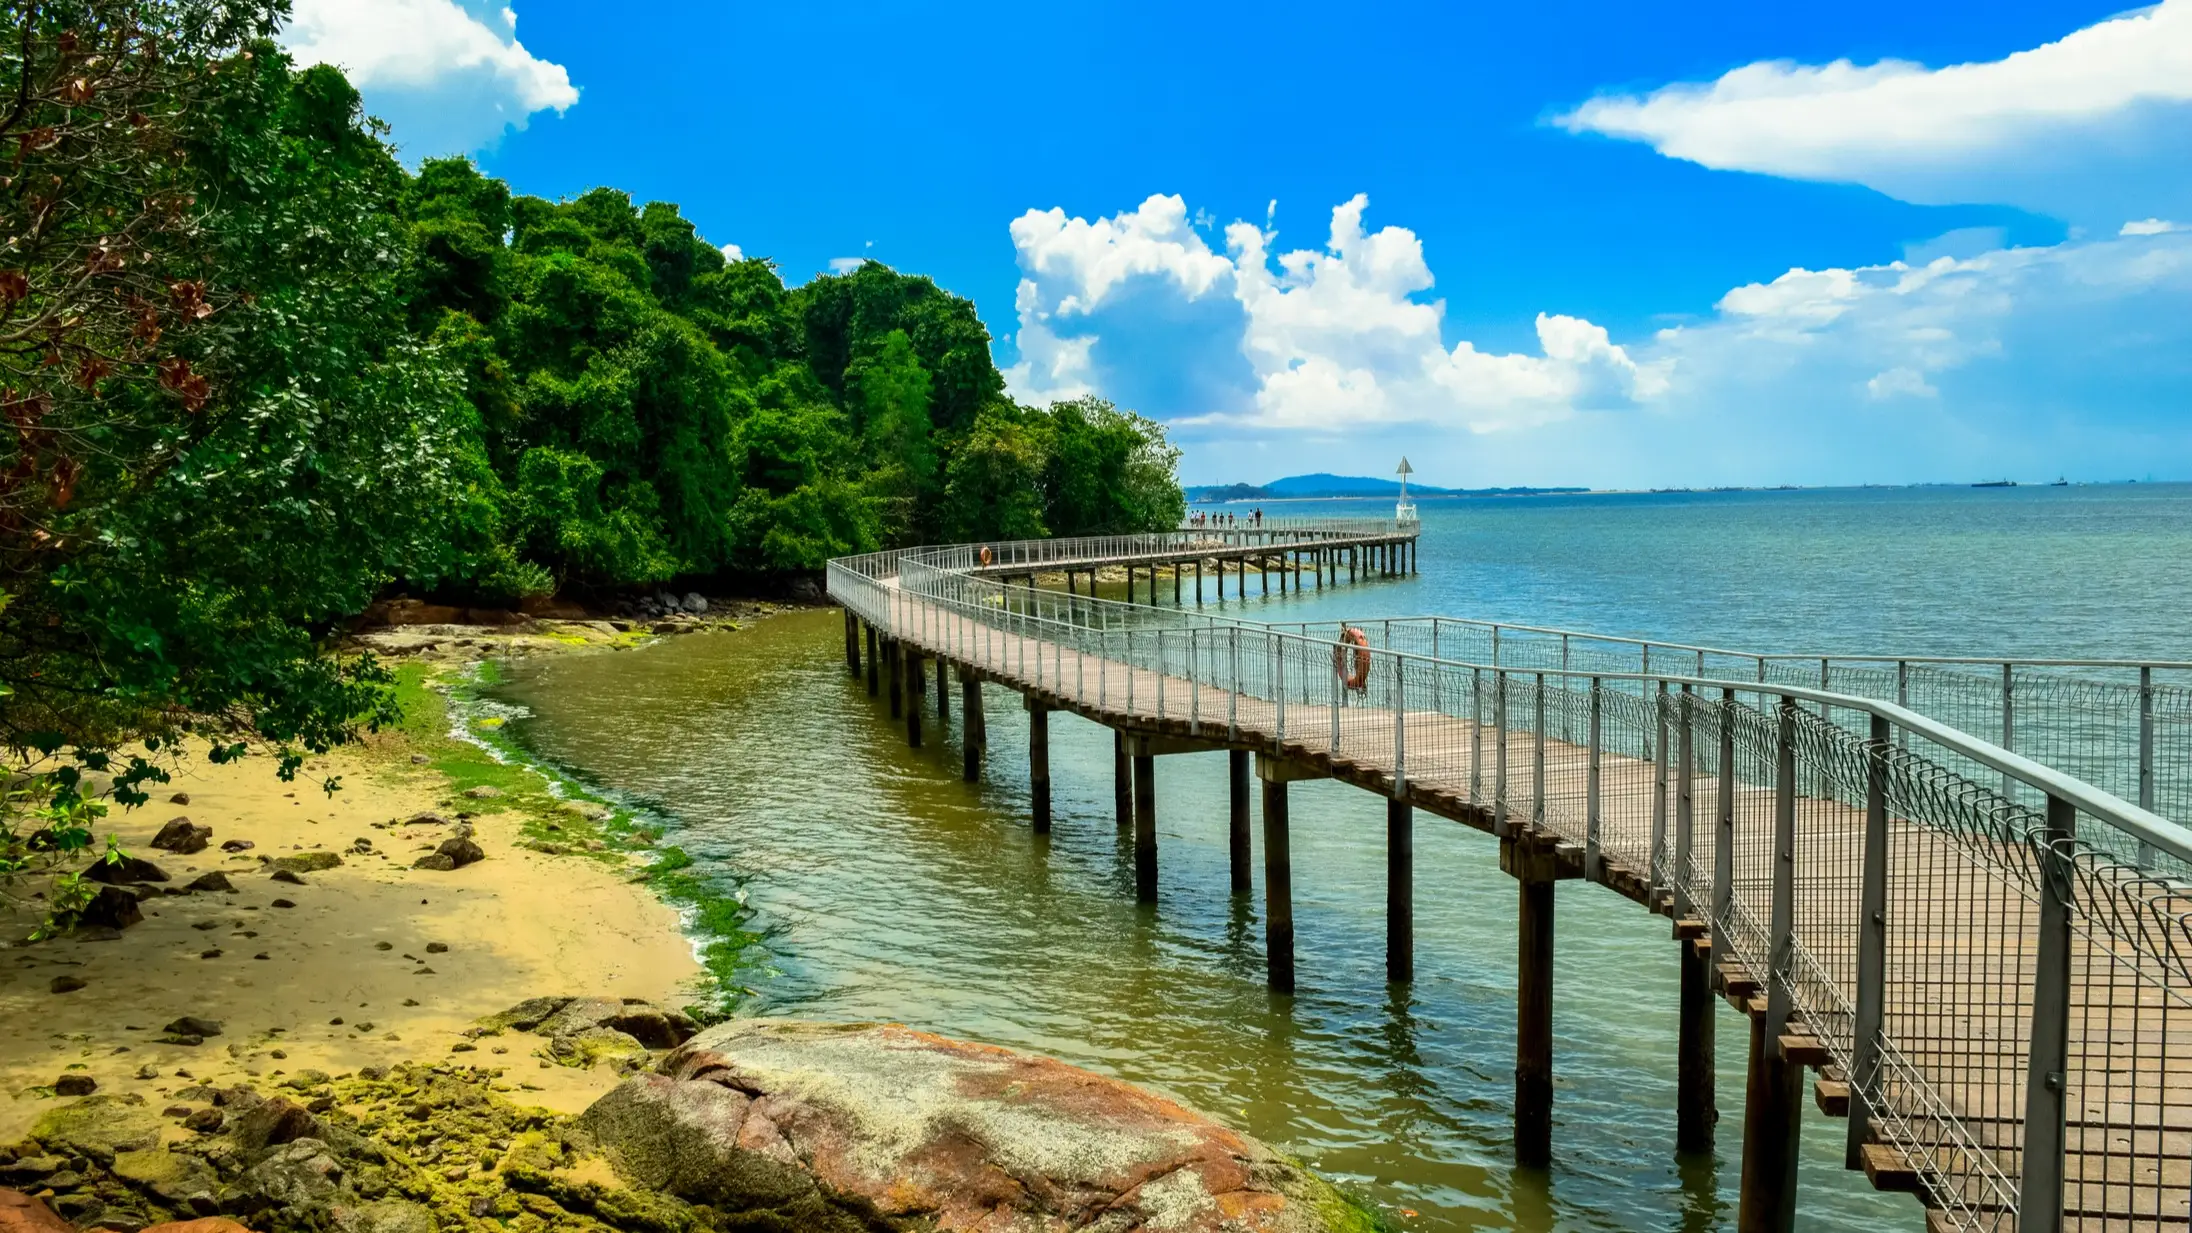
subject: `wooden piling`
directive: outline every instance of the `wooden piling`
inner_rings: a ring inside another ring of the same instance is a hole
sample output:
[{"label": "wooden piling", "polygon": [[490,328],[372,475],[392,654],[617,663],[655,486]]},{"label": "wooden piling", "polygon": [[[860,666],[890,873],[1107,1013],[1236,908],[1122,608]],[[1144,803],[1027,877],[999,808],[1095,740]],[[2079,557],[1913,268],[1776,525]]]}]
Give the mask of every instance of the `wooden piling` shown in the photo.
[{"label": "wooden piling", "polygon": [[1413,808],[1403,800],[1388,799],[1386,808],[1388,858],[1387,929],[1388,933],[1387,974],[1389,983],[1405,983],[1413,980]]},{"label": "wooden piling", "polygon": [[844,614],[844,634],[846,659],[849,673],[857,679],[861,673],[858,640],[859,636],[858,629],[859,622],[850,609],[845,609]]},{"label": "wooden piling", "polygon": [[867,690],[869,697],[877,696],[880,690],[879,640],[877,631],[872,624],[865,624],[865,632],[867,659],[865,670]]},{"label": "wooden piling", "polygon": [[1202,561],[1198,559],[1194,562],[1196,606],[1201,607],[1204,602],[1204,582]]},{"label": "wooden piling", "polygon": [[1295,991],[1294,926],[1292,911],[1287,782],[1265,778],[1262,783],[1262,805],[1265,857],[1267,984],[1272,991],[1290,995]]},{"label": "wooden piling", "polygon": [[1230,801],[1229,848],[1230,888],[1235,895],[1252,893],[1249,784],[1250,754],[1244,750],[1230,750],[1228,754]]},{"label": "wooden piling", "polygon": [[1802,1108],[1803,1067],[1785,1058],[1777,1040],[1769,1037],[1766,1015],[1747,1015],[1751,1028],[1746,1086],[1740,1190],[1737,1217],[1737,1233],[1788,1233],[1793,1230]]},{"label": "wooden piling", "polygon": [[1715,1098],[1715,1069],[1714,996],[1711,986],[1711,957],[1709,949],[1696,944],[1700,939],[1684,939],[1678,942],[1681,955],[1679,1006],[1677,1122],[1676,1149],[1678,1153],[1710,1153],[1713,1148],[1717,1112]]},{"label": "wooden piling", "polygon": [[919,649],[901,644],[901,654],[904,665],[906,702],[904,709],[907,742],[911,748],[921,748],[923,741],[921,714],[925,685],[922,666],[923,658]]},{"label": "wooden piling", "polygon": [[939,728],[941,733],[948,737],[949,723],[949,691],[947,667],[948,661],[939,655],[936,661],[936,709]]},{"label": "wooden piling", "polygon": [[1052,828],[1051,778],[1050,774],[1048,708],[1032,701],[1028,704],[1029,722],[1029,754],[1032,824],[1035,834],[1049,834]]},{"label": "wooden piling", "polygon": [[1549,1167],[1551,1154],[1553,977],[1555,882],[1549,878],[1518,877],[1519,886],[1515,1138],[1515,1154],[1518,1165],[1535,1168]]},{"label": "wooden piling", "polygon": [[986,746],[986,722],[983,710],[983,698],[979,680],[961,668],[960,679],[963,719],[963,781],[970,783],[978,782],[983,752]]},{"label": "wooden piling", "polygon": [[1172,567],[1172,582],[1173,602],[1177,608],[1181,603],[1182,595],[1182,581],[1181,577],[1182,571],[1178,562],[1175,562]]},{"label": "wooden piling", "polygon": [[895,638],[886,641],[886,653],[889,657],[888,672],[889,713],[893,720],[901,718],[904,712],[903,701],[902,646]]},{"label": "wooden piling", "polygon": [[1131,762],[1126,749],[1126,738],[1123,732],[1115,730],[1115,803],[1117,828],[1122,831],[1131,829],[1133,825],[1133,778]]},{"label": "wooden piling", "polygon": [[1146,753],[1137,753],[1133,758],[1134,851],[1137,901],[1153,904],[1157,901],[1158,877],[1154,757]]}]

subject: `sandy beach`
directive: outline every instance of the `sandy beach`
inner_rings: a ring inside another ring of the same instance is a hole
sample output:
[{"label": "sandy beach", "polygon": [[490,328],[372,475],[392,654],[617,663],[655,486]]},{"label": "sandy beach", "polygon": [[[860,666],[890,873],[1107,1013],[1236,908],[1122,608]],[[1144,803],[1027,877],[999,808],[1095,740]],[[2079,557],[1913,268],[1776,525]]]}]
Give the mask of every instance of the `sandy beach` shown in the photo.
[{"label": "sandy beach", "polygon": [[[270,1080],[311,1070],[340,1074],[404,1060],[460,1061],[504,1070],[497,1084],[525,1103],[574,1112],[615,1083],[614,1068],[567,1068],[534,1055],[544,1042],[519,1032],[475,1041],[465,1033],[479,1019],[530,997],[560,994],[639,999],[673,1008],[689,1003],[705,977],[673,909],[640,883],[641,853],[539,851],[540,810],[461,794],[439,769],[415,763],[406,736],[394,733],[311,762],[293,785],[278,780],[271,757],[253,757],[221,767],[195,758],[145,808],[111,814],[101,829],[170,875],[160,890],[177,891],[208,870],[226,873],[234,892],[159,893],[141,901],[143,921],[106,940],[72,937],[0,951],[0,1108],[0,1143],[15,1140],[54,1102],[53,1085],[63,1074],[89,1075],[103,1093],[140,1093],[150,1102],[193,1083]],[[413,862],[447,837],[464,813],[486,858],[454,870],[415,869]],[[149,847],[158,828],[180,815],[213,830],[205,850],[180,856]],[[285,883],[270,875],[264,859],[334,852],[343,863]],[[222,1030],[196,1046],[162,1042],[165,1026],[184,1015],[217,1021]],[[341,775],[342,789],[328,796],[317,785],[327,775]],[[35,922],[27,918],[5,922],[16,939]],[[449,822],[406,823],[425,812]],[[252,846],[232,853],[221,845],[241,840]],[[462,655],[485,648],[483,634]]]}]

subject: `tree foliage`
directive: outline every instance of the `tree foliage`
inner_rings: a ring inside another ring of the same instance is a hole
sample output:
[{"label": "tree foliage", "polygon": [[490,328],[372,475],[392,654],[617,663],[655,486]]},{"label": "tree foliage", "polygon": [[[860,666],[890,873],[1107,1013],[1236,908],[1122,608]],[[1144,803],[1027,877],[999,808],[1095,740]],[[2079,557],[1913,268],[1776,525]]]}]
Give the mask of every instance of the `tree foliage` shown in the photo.
[{"label": "tree foliage", "polygon": [[1095,400],[1028,409],[1010,401],[971,303],[876,263],[788,288],[767,260],[727,260],[677,209],[601,188],[560,203],[517,194],[461,158],[402,168],[338,70],[295,68],[274,42],[287,0],[0,0],[13,25],[0,50],[0,603],[0,739],[32,773],[0,801],[0,888],[24,868],[89,845],[100,809],[85,774],[104,773],[113,800],[135,805],[189,736],[228,759],[256,742],[278,751],[281,773],[393,716],[388,674],[370,660],[329,650],[344,623],[393,586],[478,602],[706,579],[729,586],[820,568],[833,556],[925,540],[1135,530],[1172,524],[1183,506],[1161,429]]}]

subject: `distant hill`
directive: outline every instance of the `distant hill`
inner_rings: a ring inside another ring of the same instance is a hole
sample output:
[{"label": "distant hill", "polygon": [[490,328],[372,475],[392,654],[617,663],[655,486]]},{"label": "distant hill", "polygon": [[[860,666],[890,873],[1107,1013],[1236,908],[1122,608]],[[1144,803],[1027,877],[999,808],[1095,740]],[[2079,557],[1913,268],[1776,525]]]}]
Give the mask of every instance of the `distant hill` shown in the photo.
[{"label": "distant hill", "polygon": [[[1197,486],[1186,488],[1186,497],[1193,502],[1338,498],[1349,497],[1396,497],[1401,487],[1397,481],[1379,478],[1338,476],[1327,472],[1281,478],[1260,485],[1242,484]],[[1517,495],[1589,491],[1582,487],[1528,488],[1450,489],[1410,483],[1409,493],[1430,496],[1493,495]]]}]

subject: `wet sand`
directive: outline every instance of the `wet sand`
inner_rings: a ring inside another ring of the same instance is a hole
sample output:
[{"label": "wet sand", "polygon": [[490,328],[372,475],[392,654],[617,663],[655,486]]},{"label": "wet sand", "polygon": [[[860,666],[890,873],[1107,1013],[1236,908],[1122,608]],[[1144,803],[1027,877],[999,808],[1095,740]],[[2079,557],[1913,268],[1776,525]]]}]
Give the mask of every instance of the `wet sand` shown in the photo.
[{"label": "wet sand", "polygon": [[[634,997],[674,1008],[688,1001],[702,974],[674,910],[632,881],[639,863],[580,854],[550,855],[519,847],[522,814],[505,809],[471,818],[486,859],[451,872],[414,869],[411,863],[448,835],[447,826],[395,824],[422,811],[493,810],[497,802],[455,798],[440,775],[386,746],[316,759],[295,785],[280,782],[263,756],[220,767],[195,759],[144,808],[111,814],[100,829],[167,870],[176,889],[209,869],[227,872],[236,892],[151,897],[141,904],[145,919],[110,941],[67,939],[0,950],[0,1142],[13,1142],[54,1102],[50,1086],[63,1073],[89,1074],[104,1092],[139,1092],[154,1105],[169,1089],[254,1076],[264,1080],[311,1069],[337,1074],[408,1059],[506,1067],[501,1083],[522,1102],[575,1112],[616,1082],[614,1070],[553,1066],[532,1055],[544,1042],[518,1032],[472,1042],[462,1033],[479,1018],[538,994]],[[214,831],[206,850],[181,857],[149,848],[153,833],[178,814]],[[339,852],[342,866],[303,875],[304,886],[274,881],[259,860],[314,850]],[[222,1033],[194,1046],[159,1042],[164,1026],[184,1014],[221,1022]],[[344,787],[330,798],[315,785],[324,774],[342,775]],[[231,855],[219,846],[235,838],[253,841],[253,849]],[[76,992],[52,992],[56,976],[84,981]],[[21,938],[32,921],[4,921],[8,936]]]}]

